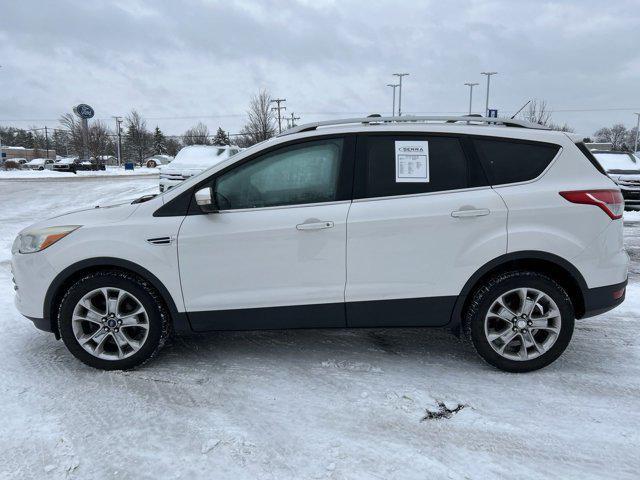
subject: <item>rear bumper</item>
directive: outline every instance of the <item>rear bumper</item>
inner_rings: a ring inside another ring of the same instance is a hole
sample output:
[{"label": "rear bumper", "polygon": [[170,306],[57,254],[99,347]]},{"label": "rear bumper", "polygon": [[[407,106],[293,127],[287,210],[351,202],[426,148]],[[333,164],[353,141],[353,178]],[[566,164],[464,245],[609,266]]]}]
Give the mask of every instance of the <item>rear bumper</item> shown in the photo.
[{"label": "rear bumper", "polygon": [[584,293],[585,313],[581,318],[585,318],[595,316],[611,310],[621,304],[625,300],[626,293],[627,279],[623,282],[617,284],[594,288],[587,289]]}]

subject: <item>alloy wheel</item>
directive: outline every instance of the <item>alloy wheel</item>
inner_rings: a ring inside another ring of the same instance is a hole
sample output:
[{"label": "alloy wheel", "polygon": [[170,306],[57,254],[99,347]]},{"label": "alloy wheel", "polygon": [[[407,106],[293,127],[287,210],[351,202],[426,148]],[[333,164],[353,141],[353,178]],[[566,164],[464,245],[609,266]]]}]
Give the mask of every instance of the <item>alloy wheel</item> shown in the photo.
[{"label": "alloy wheel", "polygon": [[484,324],[484,330],[486,338],[494,351],[505,358],[518,361],[526,361],[539,357],[548,351],[555,343],[560,332],[562,319],[558,306],[550,296],[539,290],[532,288],[517,288],[500,295],[492,304],[485,317]]},{"label": "alloy wheel", "polygon": [[148,337],[149,329],[149,319],[146,311],[142,304],[135,296],[123,289],[112,287],[104,287],[91,291],[82,297],[73,310],[72,327],[74,335],[79,345],[85,350],[95,357],[107,360],[120,360],[131,356],[140,350]]}]

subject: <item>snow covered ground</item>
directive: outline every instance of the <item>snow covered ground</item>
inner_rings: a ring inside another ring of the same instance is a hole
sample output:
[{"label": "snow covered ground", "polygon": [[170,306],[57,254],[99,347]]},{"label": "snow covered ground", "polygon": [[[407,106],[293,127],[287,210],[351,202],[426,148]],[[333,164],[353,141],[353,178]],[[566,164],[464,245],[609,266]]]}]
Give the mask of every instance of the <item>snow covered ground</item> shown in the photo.
[{"label": "snow covered ground", "polygon": [[482,363],[471,348],[446,332],[426,329],[378,330],[319,330],[221,333],[178,339],[143,369],[126,373],[107,373],[91,369],[76,361],[53,336],[39,331],[13,309],[8,249],[16,231],[36,220],[70,208],[93,205],[111,197],[121,199],[155,191],[158,180],[146,177],[57,182],[0,181],[0,478],[147,479],[167,478],[264,479],[532,479],[637,478],[640,467],[640,214],[626,215],[626,243],[633,261],[626,303],[608,314],[578,322],[572,344],[557,362],[541,371],[523,375],[505,374]]},{"label": "snow covered ground", "polygon": [[52,179],[66,179],[64,178],[77,179],[87,177],[96,177],[101,178],[117,176],[159,176],[159,168],[136,167],[133,171],[124,169],[124,167],[107,166],[105,170],[95,171],[79,171],[75,174],[70,172],[59,172],[46,169],[41,171],[35,170],[10,170],[4,171],[0,170],[0,180],[10,179],[33,180],[44,180],[49,181]]}]

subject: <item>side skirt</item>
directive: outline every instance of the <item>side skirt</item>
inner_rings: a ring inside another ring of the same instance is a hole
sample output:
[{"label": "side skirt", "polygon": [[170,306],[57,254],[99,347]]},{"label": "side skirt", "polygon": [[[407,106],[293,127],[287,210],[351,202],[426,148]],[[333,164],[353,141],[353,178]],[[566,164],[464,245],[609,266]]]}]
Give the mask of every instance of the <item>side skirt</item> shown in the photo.
[{"label": "side skirt", "polygon": [[457,296],[435,297],[373,301],[255,308],[189,312],[188,318],[194,332],[237,330],[299,329],[304,328],[365,328],[388,327],[439,327],[448,325]]}]

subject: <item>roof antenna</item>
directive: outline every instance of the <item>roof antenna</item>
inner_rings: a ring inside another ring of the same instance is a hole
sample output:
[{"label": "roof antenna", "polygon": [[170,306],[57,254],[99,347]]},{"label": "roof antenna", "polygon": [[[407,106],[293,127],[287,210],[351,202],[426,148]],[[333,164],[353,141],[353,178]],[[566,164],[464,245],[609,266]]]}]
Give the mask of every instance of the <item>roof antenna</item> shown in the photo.
[{"label": "roof antenna", "polygon": [[532,100],[529,100],[511,117],[510,118],[510,119],[514,119],[531,101]]}]

